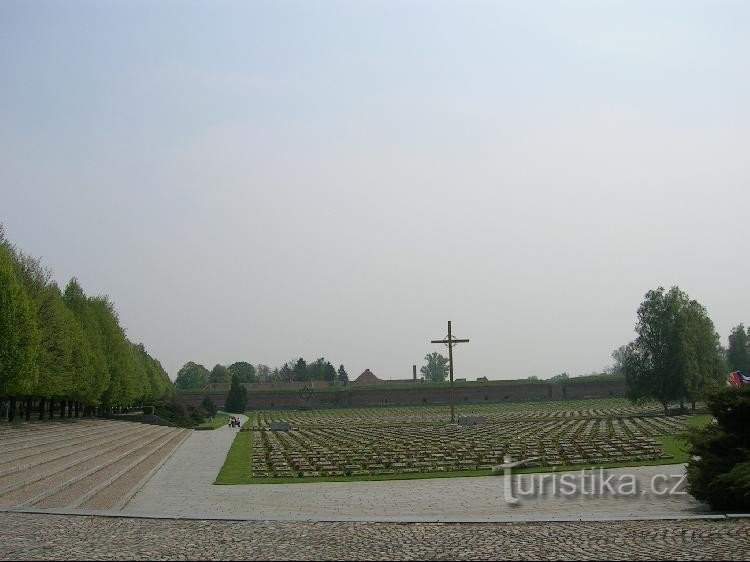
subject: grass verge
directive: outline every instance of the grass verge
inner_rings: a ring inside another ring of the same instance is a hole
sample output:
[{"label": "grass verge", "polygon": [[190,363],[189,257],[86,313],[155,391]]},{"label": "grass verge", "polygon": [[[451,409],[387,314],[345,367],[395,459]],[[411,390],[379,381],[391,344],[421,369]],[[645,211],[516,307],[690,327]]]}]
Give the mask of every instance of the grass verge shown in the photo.
[{"label": "grass verge", "polygon": [[218,413],[213,419],[205,422],[197,426],[196,430],[197,429],[213,430],[228,424],[230,419],[230,415],[223,413]]},{"label": "grass verge", "polygon": [[[252,440],[252,432],[248,431],[239,431],[236,435],[225,461],[214,484],[241,484],[250,483],[251,478]],[[251,423],[252,417],[247,420],[243,426]]]}]

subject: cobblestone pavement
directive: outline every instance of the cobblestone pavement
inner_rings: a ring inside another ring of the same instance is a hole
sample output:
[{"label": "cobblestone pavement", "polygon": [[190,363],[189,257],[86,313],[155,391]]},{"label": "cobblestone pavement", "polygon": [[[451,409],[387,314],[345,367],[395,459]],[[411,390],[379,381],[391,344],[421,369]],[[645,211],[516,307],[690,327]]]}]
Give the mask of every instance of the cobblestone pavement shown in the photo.
[{"label": "cobblestone pavement", "polygon": [[149,519],[14,513],[0,513],[0,560],[39,559],[63,560],[82,559],[120,560],[127,559],[282,559],[305,560],[352,559],[430,559],[435,560],[526,559],[604,560],[615,559],[750,560],[750,519],[712,520],[521,523],[385,523],[285,522]]}]

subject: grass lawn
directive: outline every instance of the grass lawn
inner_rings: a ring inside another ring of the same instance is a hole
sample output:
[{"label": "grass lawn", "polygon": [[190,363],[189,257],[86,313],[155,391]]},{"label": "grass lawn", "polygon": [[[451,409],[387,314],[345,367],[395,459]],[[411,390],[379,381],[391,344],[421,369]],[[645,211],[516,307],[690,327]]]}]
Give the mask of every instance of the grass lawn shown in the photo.
[{"label": "grass lawn", "polygon": [[700,429],[710,424],[713,420],[713,416],[709,414],[701,414],[697,415],[691,416],[688,420],[686,425],[690,428]]},{"label": "grass lawn", "polygon": [[223,413],[218,413],[211,421],[207,421],[196,427],[202,429],[209,429],[213,430],[228,424],[230,419],[230,415]]},{"label": "grass lawn", "polygon": [[[214,484],[244,484],[248,483],[252,480],[251,465],[250,461],[252,457],[252,433],[249,431],[239,431],[236,436],[228,453],[224,464]],[[243,426],[251,422],[251,417]]]}]

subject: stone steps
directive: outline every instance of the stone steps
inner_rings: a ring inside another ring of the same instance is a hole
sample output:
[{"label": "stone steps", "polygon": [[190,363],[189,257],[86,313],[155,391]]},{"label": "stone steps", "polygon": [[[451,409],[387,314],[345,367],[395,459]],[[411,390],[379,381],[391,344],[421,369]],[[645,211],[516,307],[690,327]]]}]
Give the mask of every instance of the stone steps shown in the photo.
[{"label": "stone steps", "polygon": [[125,471],[104,486],[70,506],[85,509],[107,510],[112,509],[121,509],[130,499],[148,480],[169,457],[191,434],[191,430],[179,430],[174,437],[151,454],[132,465]]},{"label": "stone steps", "polygon": [[21,462],[18,466],[19,470],[7,469],[5,474],[0,477],[0,494],[6,493],[21,486],[35,481],[105,453],[115,448],[138,440],[152,433],[154,429],[150,426],[139,427],[135,426],[136,431],[127,432],[110,439],[105,439],[95,442],[92,446],[80,448],[68,454],[61,455],[56,458],[26,468]]},{"label": "stone steps", "polygon": [[0,429],[0,506],[7,507],[33,506],[42,509],[62,508],[107,510],[121,508],[155,472],[172,453],[192,432],[186,429],[147,425],[121,421],[88,419],[20,424]]},{"label": "stone steps", "polygon": [[4,454],[2,458],[4,462],[0,462],[0,478],[8,474],[30,469],[35,466],[69,456],[82,451],[90,449],[115,440],[123,436],[132,435],[148,429],[134,424],[128,425],[122,424],[116,429],[109,429],[103,432],[69,439],[62,439],[51,445],[37,445],[28,448],[14,456],[10,454],[7,462]]},{"label": "stone steps", "polygon": [[[27,505],[40,500],[43,494],[49,495],[58,489],[70,484],[74,480],[83,477],[82,475],[91,473],[108,464],[126,456],[157,439],[170,429],[157,426],[149,426],[147,432],[140,432],[131,438],[113,443],[105,443],[106,449],[94,451],[79,458],[69,459],[60,464],[50,463],[44,471],[0,490],[0,505],[7,506]],[[17,475],[10,475],[9,479]]]},{"label": "stone steps", "polygon": [[[106,421],[96,425],[89,424],[86,420],[74,424],[68,423],[46,430],[33,431],[28,429],[31,425],[20,426],[14,429],[13,435],[0,437],[5,452],[10,453],[24,450],[37,445],[49,445],[57,442],[61,437],[65,438],[82,437],[88,435],[94,435],[111,430],[116,427],[120,427],[123,422]],[[78,427],[80,423],[84,427]]]},{"label": "stone steps", "polygon": [[[169,447],[170,443],[177,441],[182,434],[181,430],[168,429],[162,433],[155,439],[141,446],[134,448],[124,455],[111,462],[103,464],[70,480],[53,493],[46,492],[38,499],[30,501],[35,507],[46,508],[58,508],[76,505],[86,502],[92,497],[109,488],[119,479],[124,477],[130,472],[136,470],[139,465],[152,457],[160,458],[159,451],[171,451],[174,447]],[[108,494],[102,494],[106,500]],[[137,483],[141,478],[140,478],[136,478]]]}]

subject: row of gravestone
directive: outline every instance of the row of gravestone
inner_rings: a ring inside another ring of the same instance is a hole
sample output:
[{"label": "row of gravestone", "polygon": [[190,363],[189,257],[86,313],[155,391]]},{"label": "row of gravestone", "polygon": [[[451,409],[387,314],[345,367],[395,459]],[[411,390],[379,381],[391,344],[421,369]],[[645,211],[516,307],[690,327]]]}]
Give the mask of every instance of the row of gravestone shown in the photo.
[{"label": "row of gravestone", "polygon": [[497,462],[506,454],[514,458],[541,457],[540,463],[551,466],[607,462],[649,460],[662,456],[657,444],[650,440],[615,440],[598,446],[565,441],[561,443],[549,442],[540,449],[538,441],[508,445],[501,449],[488,453],[486,448],[445,449],[446,453],[429,452],[440,446],[436,443],[421,443],[425,450],[421,453],[404,453],[403,448],[383,451],[383,445],[389,443],[381,441],[373,447],[362,446],[362,440],[357,443],[336,441],[324,432],[319,431],[293,432],[289,435],[269,435],[263,450],[255,447],[253,457],[253,472],[255,476],[286,476],[317,472],[321,475],[335,475],[339,472],[366,471],[375,474],[386,474],[393,470],[397,472],[484,469]]}]

